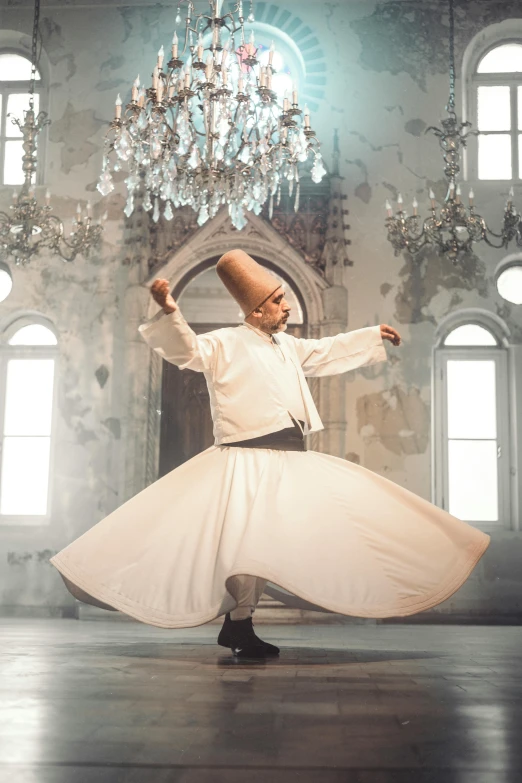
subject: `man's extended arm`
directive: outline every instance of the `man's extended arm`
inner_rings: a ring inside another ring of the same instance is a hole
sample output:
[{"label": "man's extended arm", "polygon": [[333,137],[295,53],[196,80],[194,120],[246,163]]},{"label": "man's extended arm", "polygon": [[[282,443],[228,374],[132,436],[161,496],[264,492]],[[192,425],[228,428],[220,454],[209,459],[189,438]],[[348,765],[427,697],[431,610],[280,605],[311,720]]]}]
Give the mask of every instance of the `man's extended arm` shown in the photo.
[{"label": "man's extended arm", "polygon": [[338,374],[386,360],[387,356],[383,341],[380,325],[369,327],[319,339],[308,339],[292,338],[305,375],[318,377]]}]

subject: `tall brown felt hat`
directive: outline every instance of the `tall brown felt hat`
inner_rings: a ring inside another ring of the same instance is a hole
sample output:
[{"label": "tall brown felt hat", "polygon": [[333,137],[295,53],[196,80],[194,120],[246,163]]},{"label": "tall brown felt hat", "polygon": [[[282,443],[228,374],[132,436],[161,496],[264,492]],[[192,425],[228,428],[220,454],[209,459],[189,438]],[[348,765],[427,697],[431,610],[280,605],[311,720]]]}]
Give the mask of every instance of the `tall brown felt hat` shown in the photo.
[{"label": "tall brown felt hat", "polygon": [[241,249],[234,249],[224,254],[217,263],[216,270],[221,280],[230,293],[238,303],[246,317],[267,300],[282,285],[280,281]]}]

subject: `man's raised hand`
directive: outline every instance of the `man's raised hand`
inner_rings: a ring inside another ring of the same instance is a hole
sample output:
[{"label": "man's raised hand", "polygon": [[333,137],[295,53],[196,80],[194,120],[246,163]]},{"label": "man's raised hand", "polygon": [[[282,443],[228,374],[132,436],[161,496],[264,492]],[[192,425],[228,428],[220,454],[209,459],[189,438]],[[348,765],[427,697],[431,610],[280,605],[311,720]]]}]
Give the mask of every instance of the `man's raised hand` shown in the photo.
[{"label": "man's raised hand", "polygon": [[390,341],[393,345],[397,346],[401,344],[401,339],[400,335],[394,328],[390,326],[385,324],[380,325],[381,336],[383,340],[385,339]]},{"label": "man's raised hand", "polygon": [[153,298],[163,309],[167,313],[173,312],[177,309],[177,305],[174,299],[170,293],[170,288],[168,280],[164,279],[158,279],[153,282],[150,290]]}]

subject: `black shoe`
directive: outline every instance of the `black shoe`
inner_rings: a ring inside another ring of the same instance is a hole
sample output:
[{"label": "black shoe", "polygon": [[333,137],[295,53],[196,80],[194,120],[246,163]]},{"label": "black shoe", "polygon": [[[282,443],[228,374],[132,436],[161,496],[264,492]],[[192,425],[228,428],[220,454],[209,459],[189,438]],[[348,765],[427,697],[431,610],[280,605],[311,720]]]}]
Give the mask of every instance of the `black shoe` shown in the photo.
[{"label": "black shoe", "polygon": [[229,614],[227,613],[221,630],[217,639],[219,645],[230,648],[236,657],[255,657],[260,658],[278,656],[280,651],[278,647],[269,643],[265,642],[258,638],[254,632],[252,618],[236,621],[232,621]]}]

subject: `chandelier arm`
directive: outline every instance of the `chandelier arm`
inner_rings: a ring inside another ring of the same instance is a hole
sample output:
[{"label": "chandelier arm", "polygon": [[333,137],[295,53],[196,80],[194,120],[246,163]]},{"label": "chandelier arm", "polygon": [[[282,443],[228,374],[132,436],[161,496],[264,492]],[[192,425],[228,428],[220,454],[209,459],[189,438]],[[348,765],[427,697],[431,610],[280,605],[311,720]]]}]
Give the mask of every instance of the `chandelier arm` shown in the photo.
[{"label": "chandelier arm", "polygon": [[496,238],[501,239],[500,244],[496,244],[489,239],[488,233],[484,233],[483,238],[487,245],[495,249],[501,249],[507,246],[508,242],[507,242],[505,237],[502,235],[493,234],[493,232],[491,232]]}]

